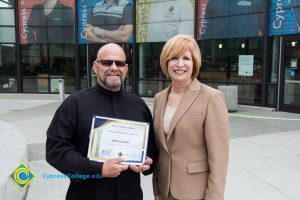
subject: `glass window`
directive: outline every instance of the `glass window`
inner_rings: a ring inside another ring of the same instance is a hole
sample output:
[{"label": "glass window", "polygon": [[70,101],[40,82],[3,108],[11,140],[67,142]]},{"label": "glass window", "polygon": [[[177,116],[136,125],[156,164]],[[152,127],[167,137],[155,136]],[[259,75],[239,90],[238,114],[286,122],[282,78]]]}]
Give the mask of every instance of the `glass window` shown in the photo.
[{"label": "glass window", "polygon": [[0,43],[15,43],[15,28],[13,27],[0,27]]},{"label": "glass window", "polygon": [[75,89],[75,50],[74,45],[52,44],[54,45],[36,44],[34,45],[24,45],[21,47],[22,61],[23,87],[24,92],[37,92],[54,93],[58,93],[58,83],[59,79],[64,79],[65,93],[72,93]]},{"label": "glass window", "polygon": [[133,92],[132,87],[133,89],[132,83],[133,85],[133,72],[133,62],[132,57],[133,59],[132,50],[132,44],[126,43],[128,44],[123,44],[122,46],[125,52],[126,56],[126,61],[128,65],[128,70],[124,85],[124,89],[129,92]]},{"label": "glass window", "polygon": [[15,45],[13,44],[0,44],[0,92],[16,92],[17,90],[17,83],[16,72],[15,53]]},{"label": "glass window", "polygon": [[15,24],[14,10],[12,9],[0,9],[0,25],[14,26]]},{"label": "glass window", "polygon": [[24,1],[19,1],[19,16],[20,38],[20,44],[35,43],[74,43],[75,30],[74,27],[75,19],[74,12],[75,6],[74,1],[58,1],[54,4],[48,3],[37,3],[38,1],[22,0]]},{"label": "glass window", "polygon": [[162,50],[164,43],[140,43],[138,46],[138,58],[139,56],[138,63],[138,94],[142,96],[148,97],[152,97],[158,92],[167,87],[170,82],[163,74],[160,67],[160,54]]},{"label": "glass window", "polygon": [[14,7],[14,0],[1,0],[0,3],[0,8],[9,8]]},{"label": "glass window", "polygon": [[[231,84],[238,85],[239,93],[239,103],[244,104],[260,104],[261,94],[261,86],[262,64],[263,63],[262,38],[244,38],[242,39],[204,40],[200,40],[200,47],[202,55],[202,65],[200,71],[200,79],[201,81],[209,84],[214,87],[223,84]],[[250,69],[249,74],[243,73],[244,65],[241,64],[242,58],[250,59],[250,64],[248,69]],[[251,61],[251,57],[253,57],[253,61]]]}]

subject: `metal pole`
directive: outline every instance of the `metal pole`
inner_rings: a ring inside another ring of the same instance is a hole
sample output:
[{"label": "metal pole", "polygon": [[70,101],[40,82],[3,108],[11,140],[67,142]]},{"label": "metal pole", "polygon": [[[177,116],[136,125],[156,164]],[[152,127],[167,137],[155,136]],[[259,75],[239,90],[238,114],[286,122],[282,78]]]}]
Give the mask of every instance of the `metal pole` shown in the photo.
[{"label": "metal pole", "polygon": [[282,90],[281,89],[281,71],[283,66],[281,65],[283,64],[282,60],[282,56],[283,52],[282,53],[283,43],[283,38],[284,37],[280,36],[280,40],[279,55],[279,63],[277,81],[278,79],[277,86],[277,97],[276,110],[279,111],[280,107],[280,101],[281,91],[284,91]]},{"label": "metal pole", "polygon": [[64,101],[65,97],[64,81],[64,80],[65,79],[59,79],[59,102],[62,103]]}]

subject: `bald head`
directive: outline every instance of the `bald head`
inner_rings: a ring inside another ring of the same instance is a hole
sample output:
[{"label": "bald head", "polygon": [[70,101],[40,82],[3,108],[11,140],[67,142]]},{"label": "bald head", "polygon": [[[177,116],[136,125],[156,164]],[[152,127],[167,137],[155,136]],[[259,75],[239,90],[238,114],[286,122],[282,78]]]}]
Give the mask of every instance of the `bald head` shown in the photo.
[{"label": "bald head", "polygon": [[124,50],[118,45],[114,43],[110,43],[101,47],[98,52],[97,57],[93,64],[93,68],[96,75],[97,73],[97,82],[103,87],[108,90],[113,91],[119,91],[121,87],[122,82],[124,81],[128,70],[128,64],[126,64],[126,56]]},{"label": "bald head", "polygon": [[110,55],[115,54],[113,55],[117,55],[121,58],[118,60],[124,60],[124,61],[126,60],[126,56],[124,50],[118,45],[114,43],[108,43],[110,44],[106,44],[99,49],[97,56],[98,59],[102,59],[104,57],[102,56]]}]

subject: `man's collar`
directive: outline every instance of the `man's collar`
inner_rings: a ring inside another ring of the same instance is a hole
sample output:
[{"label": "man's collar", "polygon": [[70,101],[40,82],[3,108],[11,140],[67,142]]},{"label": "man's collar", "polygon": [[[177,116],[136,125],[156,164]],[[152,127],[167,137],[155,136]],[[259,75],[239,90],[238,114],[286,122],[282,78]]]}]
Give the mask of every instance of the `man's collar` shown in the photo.
[{"label": "man's collar", "polygon": [[97,82],[96,86],[95,86],[98,90],[99,92],[105,95],[109,96],[114,95],[118,95],[122,94],[122,86],[121,86],[120,90],[115,92],[113,91],[108,90],[102,86]]}]

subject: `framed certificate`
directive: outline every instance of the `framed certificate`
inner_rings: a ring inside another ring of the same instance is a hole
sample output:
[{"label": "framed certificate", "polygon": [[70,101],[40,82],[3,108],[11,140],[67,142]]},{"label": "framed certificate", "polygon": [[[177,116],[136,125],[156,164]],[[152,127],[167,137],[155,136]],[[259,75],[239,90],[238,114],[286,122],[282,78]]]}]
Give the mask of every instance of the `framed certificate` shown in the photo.
[{"label": "framed certificate", "polygon": [[103,162],[109,159],[120,157],[124,158],[126,160],[120,164],[142,165],[145,161],[149,131],[149,123],[110,118],[98,116],[93,116],[92,124],[91,128],[89,145],[88,152],[88,159]]}]

